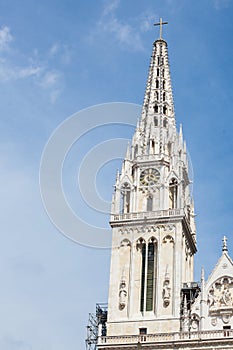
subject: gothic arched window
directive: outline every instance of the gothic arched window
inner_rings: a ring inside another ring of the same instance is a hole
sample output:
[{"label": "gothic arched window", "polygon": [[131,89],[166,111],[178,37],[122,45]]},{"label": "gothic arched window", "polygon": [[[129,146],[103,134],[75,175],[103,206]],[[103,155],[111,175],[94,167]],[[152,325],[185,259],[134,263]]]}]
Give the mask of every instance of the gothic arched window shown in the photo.
[{"label": "gothic arched window", "polygon": [[156,88],[159,88],[159,81],[160,80],[156,79]]},{"label": "gothic arched window", "polygon": [[169,207],[170,209],[174,209],[177,208],[177,200],[178,184],[177,179],[174,178],[170,181],[169,186]]},{"label": "gothic arched window", "polygon": [[142,254],[141,263],[141,294],[140,307],[140,311],[144,312],[144,299],[145,281],[145,277],[146,253],[146,244],[144,243],[142,243],[141,248],[141,256]]},{"label": "gothic arched window", "polygon": [[134,158],[136,158],[138,154],[138,145],[135,146],[134,154]]},{"label": "gothic arched window", "polygon": [[168,119],[164,118],[163,123],[163,127],[167,127],[167,120]]},{"label": "gothic arched window", "polygon": [[154,106],[154,112],[157,113],[158,113],[158,105],[156,103]]},{"label": "gothic arched window", "polygon": [[165,89],[165,80],[163,80],[162,87],[163,85],[163,89]]},{"label": "gothic arched window", "polygon": [[155,93],[155,97],[158,102],[159,99],[159,94],[157,90]]},{"label": "gothic arched window", "polygon": [[150,194],[147,198],[147,211],[152,211],[153,209],[153,196],[151,195]]},{"label": "gothic arched window", "polygon": [[156,272],[156,243],[154,238],[152,236],[147,245],[144,241],[141,245],[141,252],[142,256],[141,263],[142,261],[141,272],[141,297],[140,310],[141,312],[148,311],[153,311],[154,308],[155,298]]},{"label": "gothic arched window", "polygon": [[121,213],[129,213],[130,209],[130,193],[131,189],[129,184],[127,182],[123,184],[121,188],[121,194],[120,209]]},{"label": "gothic arched window", "polygon": [[154,279],[155,271],[155,246],[154,239],[150,239],[152,240],[148,243],[148,248],[147,267],[147,281],[146,300],[146,311],[152,311],[153,309],[154,300],[155,288],[155,277]]},{"label": "gothic arched window", "polygon": [[157,68],[157,76],[159,76],[159,68]]},{"label": "gothic arched window", "polygon": [[151,142],[152,153],[154,154],[155,152],[155,142],[153,139]]},{"label": "gothic arched window", "polygon": [[163,106],[163,114],[167,115],[167,106]]},{"label": "gothic arched window", "polygon": [[158,125],[158,118],[156,117],[154,117],[154,126],[157,127]]},{"label": "gothic arched window", "polygon": [[166,93],[164,91],[163,96],[163,101],[167,100],[166,99]]}]

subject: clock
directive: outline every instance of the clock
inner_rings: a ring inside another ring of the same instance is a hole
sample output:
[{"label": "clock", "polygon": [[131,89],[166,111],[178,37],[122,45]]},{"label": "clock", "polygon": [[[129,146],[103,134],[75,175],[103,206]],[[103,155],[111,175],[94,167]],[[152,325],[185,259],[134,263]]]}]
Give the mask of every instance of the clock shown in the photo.
[{"label": "clock", "polygon": [[144,186],[152,186],[156,184],[159,180],[160,176],[160,174],[158,170],[153,168],[148,168],[144,170],[143,170],[140,175],[140,184]]}]

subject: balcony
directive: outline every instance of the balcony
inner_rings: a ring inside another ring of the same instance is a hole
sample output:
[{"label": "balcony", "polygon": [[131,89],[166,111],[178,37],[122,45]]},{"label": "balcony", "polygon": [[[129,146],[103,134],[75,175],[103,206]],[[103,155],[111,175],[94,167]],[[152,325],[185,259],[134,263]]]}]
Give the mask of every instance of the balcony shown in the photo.
[{"label": "balcony", "polygon": [[140,220],[150,219],[167,218],[178,216],[183,216],[184,214],[184,210],[182,209],[170,209],[168,210],[163,210],[143,212],[138,212],[119,214],[113,214],[112,213],[110,222],[115,223],[119,221],[121,221]]},{"label": "balcony", "polygon": [[187,332],[165,333],[156,334],[140,335],[135,335],[113,336],[99,337],[98,341],[98,345],[101,349],[101,345],[106,347],[106,345],[123,344],[132,344],[144,343],[148,344],[152,343],[175,342],[179,342],[197,340],[207,341],[222,340],[233,338],[233,329],[226,329],[222,330],[205,331],[191,332]]}]

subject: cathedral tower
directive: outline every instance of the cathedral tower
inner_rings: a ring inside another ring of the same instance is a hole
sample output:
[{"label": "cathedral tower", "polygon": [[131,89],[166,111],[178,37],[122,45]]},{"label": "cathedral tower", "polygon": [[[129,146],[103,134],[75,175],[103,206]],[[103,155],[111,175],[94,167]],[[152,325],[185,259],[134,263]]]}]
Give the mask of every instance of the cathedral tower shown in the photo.
[{"label": "cathedral tower", "polygon": [[196,248],[194,209],[189,189],[190,182],[187,152],[181,129],[177,133],[170,73],[167,43],[161,38],[154,42],[141,117],[138,123],[131,143],[128,147],[121,171],[117,176],[112,203],[111,225],[113,233],[108,309],[107,331],[109,336],[129,335],[143,333],[150,333],[175,332],[180,330],[180,317],[181,289],[183,284],[193,281],[193,260]]},{"label": "cathedral tower", "polygon": [[112,228],[112,246],[108,309],[97,304],[96,314],[89,317],[87,345],[88,350],[110,350],[165,349],[188,350],[192,349],[213,350],[233,349],[233,262],[228,254],[226,236],[223,240],[222,255],[210,276],[205,280],[203,268],[201,276],[201,284],[193,282],[194,255],[196,251],[196,233],[194,215],[194,203],[190,193],[190,173],[186,148],[181,129],[177,133],[169,64],[167,43],[162,38],[161,31],[163,23],[160,19],[160,38],[154,42],[141,117],[138,122],[132,141],[128,146],[121,170],[117,175],[113,197],[110,224]]}]

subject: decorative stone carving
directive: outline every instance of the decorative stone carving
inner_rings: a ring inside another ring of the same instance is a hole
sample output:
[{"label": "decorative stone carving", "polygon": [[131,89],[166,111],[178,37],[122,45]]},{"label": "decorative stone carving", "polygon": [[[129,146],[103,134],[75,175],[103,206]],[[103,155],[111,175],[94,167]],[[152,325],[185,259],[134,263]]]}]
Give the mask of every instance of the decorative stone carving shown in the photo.
[{"label": "decorative stone carving", "polygon": [[219,317],[222,319],[223,323],[229,323],[230,319],[233,314],[233,300],[232,296],[233,288],[233,279],[229,277],[223,277],[218,280],[213,284],[209,290],[207,302],[209,307],[209,314],[213,317],[211,321],[212,325],[213,324],[212,322],[214,318],[214,316]]},{"label": "decorative stone carving", "polygon": [[223,314],[222,317],[223,324],[224,323],[226,324],[230,322],[231,316],[230,314]]},{"label": "decorative stone carving", "polygon": [[168,307],[170,303],[171,294],[170,281],[170,277],[168,273],[169,272],[166,272],[164,281],[163,286],[162,296],[163,298],[163,303],[164,307]]},{"label": "decorative stone carving", "polygon": [[217,324],[217,317],[213,317],[212,316],[211,321],[212,326],[214,326],[214,328]]},{"label": "decorative stone carving", "polygon": [[125,308],[127,301],[127,292],[126,279],[124,275],[124,268],[123,270],[122,277],[120,282],[119,291],[119,309],[122,310]]},{"label": "decorative stone carving", "polygon": [[212,287],[209,291],[208,295],[208,299],[207,302],[209,306],[209,308],[213,308],[216,305],[217,299],[214,293],[214,288]]},{"label": "decorative stone carving", "polygon": [[120,247],[124,247],[129,246],[131,245],[129,240],[127,239],[125,239],[121,241],[120,246]]},{"label": "decorative stone carving", "polygon": [[189,330],[190,325],[189,314],[187,306],[187,299],[185,294],[184,300],[183,311],[183,315],[181,317],[181,328],[183,332],[188,332]]},{"label": "decorative stone carving", "polygon": [[199,318],[196,314],[192,314],[191,319],[191,328],[195,331],[197,331],[199,328]]},{"label": "decorative stone carving", "polygon": [[167,236],[163,238],[163,243],[168,243],[166,242],[173,243],[174,243],[174,240],[172,236],[168,235]]},{"label": "decorative stone carving", "polygon": [[224,288],[221,295],[220,301],[220,305],[223,306],[232,306],[232,297],[227,286],[224,286]]}]

